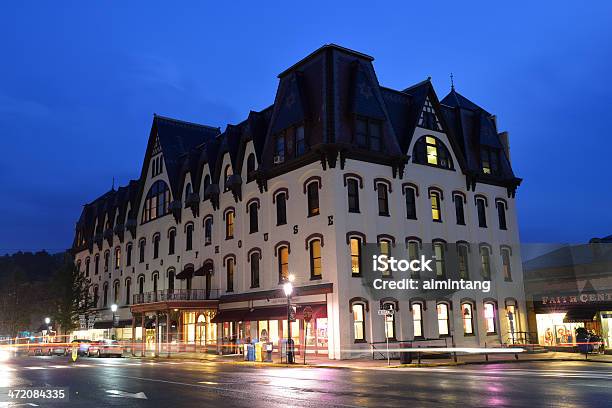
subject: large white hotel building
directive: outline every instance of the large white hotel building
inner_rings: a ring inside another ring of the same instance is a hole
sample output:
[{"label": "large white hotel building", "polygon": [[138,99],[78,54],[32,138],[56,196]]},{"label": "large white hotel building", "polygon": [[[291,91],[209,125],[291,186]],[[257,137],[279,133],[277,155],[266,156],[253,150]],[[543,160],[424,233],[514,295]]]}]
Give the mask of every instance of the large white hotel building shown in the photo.
[{"label": "large white hotel building", "polygon": [[[505,345],[526,328],[525,305],[514,192],[520,183],[511,167],[507,133],[498,131],[496,117],[452,89],[440,102],[429,79],[399,91],[379,85],[370,56],[334,45],[325,45],[281,73],[274,103],[261,111],[251,111],[243,122],[221,128],[154,116],[139,178],[86,204],[77,223],[73,251],[78,268],[91,279],[96,319],[91,335],[99,335],[112,327],[111,304],[118,304],[115,336],[142,344],[147,352],[162,353],[168,343],[189,351],[228,352],[237,344],[259,338],[274,342],[276,350],[287,333],[287,307],[282,285],[289,274],[295,275],[292,303],[298,307],[291,333],[299,350],[339,359],[370,353],[371,346],[386,341],[426,342],[444,338],[459,346]],[[457,291],[438,298],[416,297],[373,299],[364,288],[360,273],[365,266],[361,243],[378,243],[383,251],[403,251],[411,258],[426,250],[436,257],[436,278],[457,275],[468,280],[491,280],[491,292]],[[397,311],[391,318],[377,315],[387,302]],[[303,312],[309,305],[313,318],[306,323]]]}]

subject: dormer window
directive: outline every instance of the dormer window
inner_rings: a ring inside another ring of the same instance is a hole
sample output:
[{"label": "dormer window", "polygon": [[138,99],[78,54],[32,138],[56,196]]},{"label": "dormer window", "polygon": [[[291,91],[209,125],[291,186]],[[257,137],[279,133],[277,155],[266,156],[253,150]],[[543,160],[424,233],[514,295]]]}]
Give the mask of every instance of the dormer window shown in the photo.
[{"label": "dormer window", "polygon": [[372,150],[373,151],[382,151],[382,121],[363,117],[357,117],[355,127],[355,141],[359,147]]},{"label": "dormer window", "polygon": [[228,163],[228,165],[226,165],[224,172],[224,192],[226,192],[230,190],[229,182],[229,178],[232,174],[231,167]]},{"label": "dormer window", "polygon": [[161,180],[157,180],[151,187],[146,197],[142,215],[142,222],[144,223],[156,219],[169,213],[170,192],[165,182]]},{"label": "dormer window", "polygon": [[256,163],[255,159],[255,155],[254,153],[250,153],[247,159],[247,182],[254,180],[255,176]]},{"label": "dormer window", "polygon": [[446,169],[453,169],[453,163],[447,147],[438,138],[431,136],[424,136],[416,141],[413,151],[413,162]]},{"label": "dormer window", "polygon": [[500,171],[499,166],[499,149],[488,147],[483,146],[481,149],[481,160],[482,170],[483,174],[494,175],[499,175]]},{"label": "dormer window", "polygon": [[276,136],[274,156],[274,164],[282,164],[287,159],[298,157],[306,153],[306,146],[304,126],[300,125],[298,126],[292,126],[282,131]]}]

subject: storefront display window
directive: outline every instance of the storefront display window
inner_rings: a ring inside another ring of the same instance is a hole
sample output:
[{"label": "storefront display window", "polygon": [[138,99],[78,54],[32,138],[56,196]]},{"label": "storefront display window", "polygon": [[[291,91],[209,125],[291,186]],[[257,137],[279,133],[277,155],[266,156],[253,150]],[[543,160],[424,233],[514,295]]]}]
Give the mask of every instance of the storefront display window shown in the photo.
[{"label": "storefront display window", "polygon": [[565,312],[561,313],[536,314],[536,318],[539,344],[547,346],[568,346],[575,345],[576,341],[575,336],[575,329],[579,327],[584,327],[584,323],[564,323]]}]

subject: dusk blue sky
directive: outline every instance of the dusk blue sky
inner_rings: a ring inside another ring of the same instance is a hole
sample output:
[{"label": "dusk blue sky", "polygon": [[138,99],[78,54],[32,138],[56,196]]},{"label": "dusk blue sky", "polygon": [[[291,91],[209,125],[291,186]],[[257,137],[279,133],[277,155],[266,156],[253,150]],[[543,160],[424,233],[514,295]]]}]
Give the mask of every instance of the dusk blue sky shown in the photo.
[{"label": "dusk blue sky", "polygon": [[113,177],[121,184],[138,177],[154,113],[224,128],[245,118],[250,109],[261,110],[273,102],[277,84],[277,74],[325,43],[335,43],[372,55],[380,84],[400,90],[431,76],[440,99],[450,90],[449,73],[453,71],[457,91],[498,116],[499,128],[509,131],[514,171],[524,180],[517,193],[521,239],[530,242],[578,242],[612,233],[612,185],[610,178],[612,139],[609,129],[612,101],[612,3],[551,2],[549,6],[531,2],[500,5],[495,2],[381,2],[277,2],[264,6],[257,2],[144,2],[98,2],[96,7],[83,6],[80,2],[16,2],[0,6],[0,233],[0,253],[22,250],[61,250],[70,247],[81,206],[110,189]]}]

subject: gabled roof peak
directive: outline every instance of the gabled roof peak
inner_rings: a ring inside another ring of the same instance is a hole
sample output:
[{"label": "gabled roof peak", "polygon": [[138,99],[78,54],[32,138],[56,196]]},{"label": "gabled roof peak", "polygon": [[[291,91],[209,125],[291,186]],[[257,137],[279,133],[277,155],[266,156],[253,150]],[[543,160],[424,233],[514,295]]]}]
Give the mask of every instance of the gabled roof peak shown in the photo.
[{"label": "gabled roof peak", "polygon": [[198,123],[181,120],[161,115],[154,113],[154,120],[160,120],[170,122],[181,125],[190,126],[207,129],[211,130],[215,130],[220,132],[220,127],[216,127],[208,125],[198,124]]},{"label": "gabled roof peak", "polygon": [[453,87],[447,96],[444,97],[441,102],[443,104],[450,107],[457,107],[473,111],[481,111],[490,117],[491,114],[462,95],[456,91],[454,87]]},{"label": "gabled roof peak", "polygon": [[415,89],[424,85],[431,85],[431,76],[429,76],[424,80],[419,82],[405,89],[401,92],[410,93],[410,91]]},{"label": "gabled roof peak", "polygon": [[294,70],[298,67],[302,65],[316,56],[327,50],[334,50],[360,58],[365,59],[371,62],[375,58],[366,54],[351,49],[332,43],[328,43],[330,44],[325,44],[302,59],[288,68],[281,72],[278,76],[278,79],[286,75],[290,72]]}]

